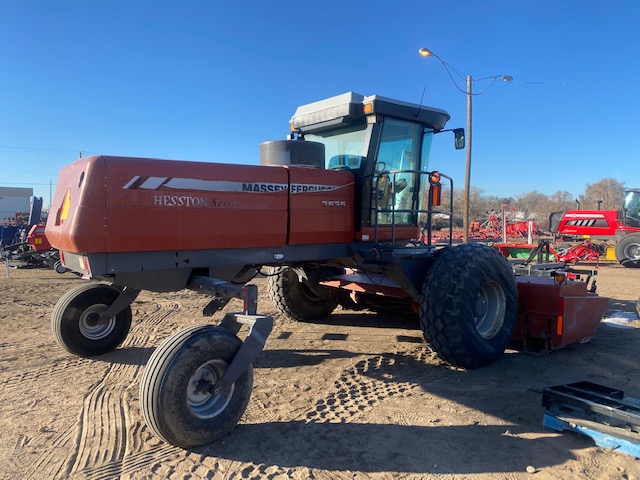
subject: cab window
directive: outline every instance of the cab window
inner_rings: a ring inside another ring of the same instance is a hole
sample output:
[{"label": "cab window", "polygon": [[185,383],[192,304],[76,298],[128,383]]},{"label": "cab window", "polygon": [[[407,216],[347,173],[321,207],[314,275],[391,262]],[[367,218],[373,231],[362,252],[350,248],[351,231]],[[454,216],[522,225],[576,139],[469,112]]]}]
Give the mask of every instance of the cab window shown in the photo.
[{"label": "cab window", "polygon": [[378,224],[390,224],[393,220],[397,224],[416,224],[416,213],[405,211],[417,209],[417,199],[418,175],[409,171],[418,170],[418,150],[423,129],[419,124],[388,118],[384,122],[377,157],[377,162],[375,170],[373,190],[378,199],[374,199],[373,206],[377,203],[378,215]]}]

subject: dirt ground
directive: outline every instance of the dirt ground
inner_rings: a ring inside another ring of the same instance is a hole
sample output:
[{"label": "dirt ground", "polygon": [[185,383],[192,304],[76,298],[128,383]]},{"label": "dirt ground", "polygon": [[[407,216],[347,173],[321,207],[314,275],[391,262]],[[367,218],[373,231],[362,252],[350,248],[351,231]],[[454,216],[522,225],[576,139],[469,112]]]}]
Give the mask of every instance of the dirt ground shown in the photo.
[{"label": "dirt ground", "polygon": [[[51,333],[50,316],[54,304],[65,291],[82,281],[70,274],[59,275],[49,270],[19,269],[0,279],[0,479],[44,479],[59,478],[103,480],[115,478],[224,479],[277,478],[315,479],[389,478],[462,479],[640,479],[640,461],[629,455],[595,446],[590,438],[574,434],[545,431],[542,424],[541,392],[544,387],[586,380],[622,389],[626,396],[640,398],[640,321],[631,322],[632,328],[614,328],[602,323],[590,343],[574,345],[545,356],[508,351],[499,363],[469,372],[448,368],[424,345],[418,325],[410,319],[340,310],[322,324],[295,323],[278,314],[268,298],[263,280],[257,280],[261,292],[259,312],[275,316],[276,327],[255,367],[254,391],[246,413],[231,434],[208,446],[187,451],[163,443],[145,426],[138,404],[140,377],[151,353],[167,336],[190,325],[208,323],[200,313],[207,299],[189,291],[161,295],[144,292],[133,305],[134,325],[122,348],[96,359],[72,357],[56,344]],[[640,271],[606,263],[599,268],[598,293],[611,298],[606,316],[635,311],[635,301],[640,295]],[[239,304],[231,303],[228,308],[237,311]]]}]

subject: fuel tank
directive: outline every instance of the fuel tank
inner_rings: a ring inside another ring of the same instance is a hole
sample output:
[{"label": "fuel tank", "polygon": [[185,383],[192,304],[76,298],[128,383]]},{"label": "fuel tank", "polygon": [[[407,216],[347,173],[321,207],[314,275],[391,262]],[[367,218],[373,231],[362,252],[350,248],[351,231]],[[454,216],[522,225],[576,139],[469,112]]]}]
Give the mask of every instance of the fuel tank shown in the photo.
[{"label": "fuel tank", "polygon": [[350,172],[325,170],[321,168],[298,165],[259,166],[107,156],[94,156],[81,159],[61,169],[46,227],[46,235],[53,247],[66,252],[87,253],[138,252],[274,247],[297,244],[317,244],[351,242],[354,237],[354,179]]}]

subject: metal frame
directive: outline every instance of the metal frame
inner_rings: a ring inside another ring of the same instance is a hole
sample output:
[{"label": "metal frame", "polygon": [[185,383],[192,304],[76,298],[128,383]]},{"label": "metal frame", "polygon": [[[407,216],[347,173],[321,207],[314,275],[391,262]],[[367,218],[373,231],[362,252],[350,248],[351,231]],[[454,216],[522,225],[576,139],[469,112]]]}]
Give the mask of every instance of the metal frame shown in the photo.
[{"label": "metal frame", "polygon": [[257,358],[264,347],[267,339],[273,328],[273,320],[272,316],[257,315],[257,307],[258,291],[255,285],[238,286],[212,278],[200,276],[194,276],[189,280],[188,288],[203,293],[214,294],[214,300],[221,297],[225,299],[222,303],[226,304],[230,298],[237,298],[243,300],[243,311],[238,313],[227,313],[218,325],[236,336],[243,325],[248,325],[250,329],[249,333],[233,358],[222,378],[210,388],[210,392],[217,395],[233,384]]},{"label": "metal frame", "polygon": [[552,416],[568,416],[614,426],[623,425],[636,432],[640,432],[640,406],[624,400],[624,391],[584,381],[575,383],[545,388],[543,392],[542,404]]}]

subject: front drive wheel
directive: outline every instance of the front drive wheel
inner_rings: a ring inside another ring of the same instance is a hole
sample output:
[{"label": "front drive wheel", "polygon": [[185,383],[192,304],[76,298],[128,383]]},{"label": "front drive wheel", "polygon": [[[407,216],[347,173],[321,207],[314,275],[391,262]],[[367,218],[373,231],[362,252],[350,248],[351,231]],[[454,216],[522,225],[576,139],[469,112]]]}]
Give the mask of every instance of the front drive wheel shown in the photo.
[{"label": "front drive wheel", "polygon": [[57,302],[52,314],[52,330],[56,340],[64,349],[73,354],[85,357],[97,356],[115,350],[125,339],[131,327],[132,314],[129,306],[112,318],[102,320],[99,315],[110,306],[120,294],[119,290],[109,285],[96,283],[80,284],[69,291]]},{"label": "front drive wheel", "polygon": [[444,250],[439,254],[431,268],[423,285],[420,318],[425,340],[443,360],[453,365],[469,369],[484,366],[497,360],[503,353],[511,338],[517,315],[517,291],[514,274],[504,257],[495,249],[479,243],[468,243]]},{"label": "front drive wheel", "polygon": [[328,292],[326,296],[321,294],[323,286],[314,291],[306,282],[301,281],[295,270],[289,267],[279,267],[273,269],[268,281],[268,288],[271,299],[278,310],[288,317],[300,321],[313,321],[328,317],[338,305],[338,300]]},{"label": "front drive wheel", "polygon": [[220,327],[208,325],[192,327],[173,335],[154,351],[148,362],[140,386],[140,403],[142,412],[148,427],[164,441],[182,448],[191,448],[209,443],[223,436],[233,429],[246,409],[251,394],[253,382],[253,369],[251,365],[232,386],[219,392],[212,392],[212,386],[222,378],[242,342],[234,335]]},{"label": "front drive wheel", "polygon": [[624,267],[635,268],[640,268],[640,234],[627,234],[618,241],[615,248],[615,254],[616,258]]}]

